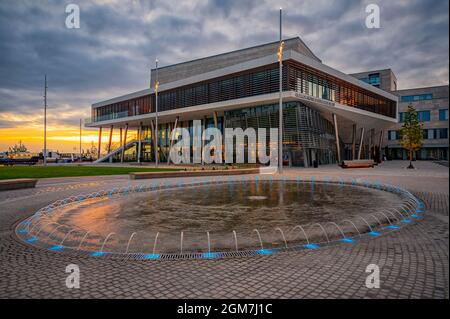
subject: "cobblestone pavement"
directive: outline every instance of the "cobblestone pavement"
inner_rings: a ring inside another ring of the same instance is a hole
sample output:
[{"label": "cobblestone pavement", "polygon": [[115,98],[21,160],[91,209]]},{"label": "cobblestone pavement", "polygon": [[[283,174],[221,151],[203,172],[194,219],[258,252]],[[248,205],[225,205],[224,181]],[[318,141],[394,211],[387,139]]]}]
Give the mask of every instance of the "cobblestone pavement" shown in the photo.
[{"label": "cobblestone pavement", "polygon": [[[5,298],[449,298],[449,285],[448,168],[434,163],[416,163],[418,169],[412,172],[403,170],[404,162],[386,163],[372,170],[343,170],[333,167],[325,167],[320,170],[286,170],[285,175],[297,175],[352,176],[363,179],[391,183],[408,188],[427,203],[428,209],[423,218],[419,221],[377,238],[316,249],[247,258],[211,260],[127,261],[88,257],[75,257],[63,253],[40,250],[17,240],[14,234],[14,227],[17,222],[29,216],[38,209],[58,199],[119,185],[127,185],[131,182],[123,177],[95,178],[69,179],[39,182],[37,189],[19,190],[0,193],[0,297]],[[64,268],[72,262],[81,268],[80,289],[67,289],[65,283],[67,275]],[[368,289],[365,285],[367,275],[365,271],[368,264],[379,264],[381,289]]]}]

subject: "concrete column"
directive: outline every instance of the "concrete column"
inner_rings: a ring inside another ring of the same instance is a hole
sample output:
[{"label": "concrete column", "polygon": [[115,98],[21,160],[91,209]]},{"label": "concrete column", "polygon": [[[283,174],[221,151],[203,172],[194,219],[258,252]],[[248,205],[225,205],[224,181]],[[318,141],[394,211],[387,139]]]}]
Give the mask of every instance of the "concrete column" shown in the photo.
[{"label": "concrete column", "polygon": [[[170,165],[170,150],[172,149],[173,145],[172,137],[172,133],[170,133],[169,145],[169,149],[168,156],[167,164]],[[174,126],[173,130],[176,130],[177,128],[179,117],[177,116],[175,120]]]},{"label": "concrete column", "polygon": [[382,130],[380,130],[379,147],[379,159],[378,159],[381,164],[382,161],[382,144],[384,133],[384,131]]},{"label": "concrete column", "polygon": [[138,135],[138,144],[137,161],[139,163],[141,163],[141,157],[142,141],[141,143],[142,137],[142,123],[140,123],[140,125],[137,131]]},{"label": "concrete column", "polygon": [[205,158],[204,150],[205,142],[203,138],[203,134],[206,130],[207,126],[207,118],[208,117],[204,116],[203,125],[202,139],[201,144],[202,149],[201,152],[202,156],[201,157],[201,165],[204,165],[204,156]]},{"label": "concrete column", "polygon": [[308,156],[305,148],[303,148],[303,152],[304,166],[306,168],[308,168],[309,164],[308,166]]},{"label": "concrete column", "polygon": [[352,129],[352,160],[355,160],[356,158],[356,124],[353,124]]},{"label": "concrete column", "polygon": [[111,125],[110,130],[109,138],[108,147],[108,155],[111,151],[112,138],[113,130],[113,125]]},{"label": "concrete column", "polygon": [[102,131],[102,127],[100,127],[99,130],[98,148],[97,153],[97,161],[100,157],[101,147],[101,141]]},{"label": "concrete column", "polygon": [[157,151],[156,148],[156,131],[155,126],[153,120],[151,120],[150,123],[152,133],[153,145],[152,145],[154,153],[155,159],[156,162]]},{"label": "concrete column", "polygon": [[342,164],[341,163],[341,156],[340,149],[339,138],[338,125],[337,118],[336,114],[333,113],[333,118],[335,133],[336,142],[337,154],[338,165]]},{"label": "concrete column", "polygon": [[369,159],[374,159],[374,148],[375,142],[374,144],[375,136],[375,130],[373,129],[371,129],[369,139]]},{"label": "concrete column", "polygon": [[[119,147],[122,148],[123,146],[123,130],[121,126],[120,128],[120,133],[119,131],[120,135],[120,143]],[[120,157],[122,154],[123,153],[120,153]],[[122,158],[121,161],[122,163]]]},{"label": "concrete column", "polygon": [[125,126],[123,141],[122,149],[121,154],[121,163],[123,163],[124,159],[125,147],[127,143],[127,136],[128,126],[128,122]]},{"label": "concrete column", "polygon": [[218,128],[218,119],[217,112],[213,112],[213,115],[215,128]]},{"label": "concrete column", "polygon": [[361,128],[361,133],[359,146],[358,155],[358,160],[362,159],[361,158],[362,149],[363,145],[364,135],[364,127]]}]

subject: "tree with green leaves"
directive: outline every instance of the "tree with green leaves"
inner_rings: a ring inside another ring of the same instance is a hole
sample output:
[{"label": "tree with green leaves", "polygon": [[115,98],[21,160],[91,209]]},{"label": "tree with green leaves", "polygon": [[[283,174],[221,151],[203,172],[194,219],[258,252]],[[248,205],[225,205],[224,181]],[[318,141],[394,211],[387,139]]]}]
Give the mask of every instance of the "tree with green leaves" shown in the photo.
[{"label": "tree with green leaves", "polygon": [[410,162],[409,169],[413,169],[414,167],[412,164],[413,156],[414,152],[418,151],[422,147],[423,133],[423,123],[419,122],[418,114],[412,104],[409,104],[407,112],[404,115],[404,121],[401,130],[400,129],[401,139],[400,143],[403,148],[407,150]]}]

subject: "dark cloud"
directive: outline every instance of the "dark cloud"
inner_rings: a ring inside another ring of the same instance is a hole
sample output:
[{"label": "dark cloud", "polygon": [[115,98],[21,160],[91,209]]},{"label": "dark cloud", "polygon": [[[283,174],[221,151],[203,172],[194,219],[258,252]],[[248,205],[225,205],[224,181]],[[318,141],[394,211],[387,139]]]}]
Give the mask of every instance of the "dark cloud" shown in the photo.
[{"label": "dark cloud", "polygon": [[[90,103],[144,88],[148,85],[149,69],[156,57],[165,65],[276,40],[278,35],[278,5],[284,7],[284,33],[286,37],[300,36],[324,63],[347,73],[379,68],[392,68],[397,75],[402,88],[448,83],[448,29],[449,23],[448,12],[449,2],[440,0],[376,1],[380,5],[382,29],[370,30],[364,27],[366,0],[304,0],[292,1],[282,0],[279,4],[269,0],[153,1],[122,0],[74,1],[24,1],[0,1],[0,111],[31,115],[42,108],[43,75],[47,72],[49,81],[49,108],[88,117]],[[65,5],[72,2],[79,4],[81,11],[81,28],[73,30],[65,29]],[[78,119],[61,118],[61,123],[75,123]],[[1,122],[3,127],[12,123]]]}]

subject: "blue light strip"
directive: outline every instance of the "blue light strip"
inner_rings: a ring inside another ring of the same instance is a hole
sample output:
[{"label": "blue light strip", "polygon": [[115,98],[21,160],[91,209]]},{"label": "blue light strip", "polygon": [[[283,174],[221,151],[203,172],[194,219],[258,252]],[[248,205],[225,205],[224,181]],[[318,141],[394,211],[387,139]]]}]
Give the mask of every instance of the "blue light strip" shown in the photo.
[{"label": "blue light strip", "polygon": [[90,254],[90,256],[95,257],[100,257],[106,255],[106,253],[104,252],[94,252]]},{"label": "blue light strip", "polygon": [[209,259],[211,259],[219,257],[219,254],[214,252],[207,252],[209,253],[204,253],[202,254],[202,258]]},{"label": "blue light strip", "polygon": [[260,249],[256,251],[257,254],[264,255],[268,255],[273,253],[273,251],[269,249]]},{"label": "blue light strip", "polygon": [[60,245],[58,245],[51,247],[50,250],[55,251],[60,251],[64,249],[64,246]]},{"label": "blue light strip", "polygon": [[303,247],[307,249],[317,249],[321,247],[317,244],[309,243],[311,244],[305,244]]},{"label": "blue light strip", "polygon": [[160,258],[160,254],[155,254],[151,253],[153,254],[145,254],[143,257],[143,259],[158,259]]}]

